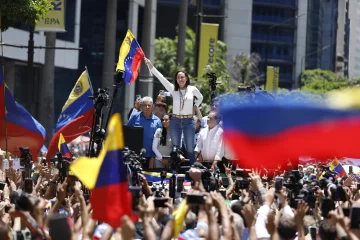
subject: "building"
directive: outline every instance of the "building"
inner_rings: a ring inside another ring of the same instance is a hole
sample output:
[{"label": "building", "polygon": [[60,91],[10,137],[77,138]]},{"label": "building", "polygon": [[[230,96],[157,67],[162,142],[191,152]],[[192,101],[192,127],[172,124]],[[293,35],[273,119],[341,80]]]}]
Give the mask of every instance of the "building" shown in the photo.
[{"label": "building", "polygon": [[280,87],[287,88],[291,88],[296,87],[298,77],[301,71],[301,59],[305,56],[306,42],[306,24],[307,0],[298,1],[296,0],[245,0],[243,1],[229,0],[225,6],[225,14],[229,17],[225,19],[224,30],[224,40],[228,44],[229,56],[233,56],[241,52],[246,53],[257,53],[261,56],[260,71],[262,78],[262,83],[265,83],[265,72],[266,66],[275,66],[280,68]]},{"label": "building", "polygon": [[322,26],[322,45],[324,48],[321,54],[321,63],[320,65],[321,69],[328,70],[335,72],[336,54],[336,44],[338,13],[338,0],[323,0],[322,3],[323,20],[321,24]]},{"label": "building", "polygon": [[322,50],[324,46],[322,37],[323,31],[322,27],[324,22],[323,5],[324,0],[308,0],[307,21],[307,29],[306,50],[305,65],[305,69],[312,69],[321,68],[321,62]]},{"label": "building", "polygon": [[[45,52],[44,48],[46,44],[46,34],[43,32],[34,32],[34,63],[33,67],[34,73],[34,80],[32,88],[28,89],[27,62],[28,60],[27,49],[29,37],[29,27],[20,25],[15,28],[10,28],[3,33],[3,42],[6,44],[11,44],[18,47],[4,46],[4,58],[3,60],[5,69],[4,74],[4,79],[9,88],[12,92],[16,100],[27,109],[33,109],[32,114],[38,118],[43,113],[39,108],[42,94],[40,91],[40,86],[42,82],[46,85],[46,79],[42,78],[44,63],[45,65]],[[55,52],[55,87],[56,91],[55,98],[55,113],[58,115],[62,106],[65,102],[72,88],[78,77],[79,59],[79,50],[69,50],[57,49]],[[68,1],[65,11],[65,23],[66,32],[56,34],[56,47],[71,48],[75,49],[79,48],[80,36],[81,0]],[[31,94],[32,101],[29,101],[28,94]]]},{"label": "building", "polygon": [[349,1],[349,30],[350,28],[348,43],[348,55],[347,67],[348,65],[347,71],[349,79],[355,78],[359,78],[360,76],[360,1],[358,0],[351,0],[353,1]]}]

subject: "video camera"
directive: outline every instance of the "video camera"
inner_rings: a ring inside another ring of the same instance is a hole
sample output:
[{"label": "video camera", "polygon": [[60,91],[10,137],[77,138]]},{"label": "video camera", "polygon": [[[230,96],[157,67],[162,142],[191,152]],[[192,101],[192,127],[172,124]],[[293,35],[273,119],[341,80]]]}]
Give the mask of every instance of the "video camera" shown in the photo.
[{"label": "video camera", "polygon": [[180,157],[183,153],[179,147],[177,146],[173,146],[172,151],[170,154],[170,168],[175,171],[178,172],[181,163],[181,159]]},{"label": "video camera", "polygon": [[98,88],[98,90],[94,92],[93,96],[89,96],[90,99],[94,100],[95,104],[95,106],[96,110],[97,110],[103,106],[108,106],[108,105],[110,101],[109,89],[108,88],[102,89],[103,88]]},{"label": "video camera", "polygon": [[72,162],[72,157],[64,157],[61,152],[57,152],[56,155],[56,157],[51,158],[50,161],[51,162],[54,164],[59,171],[59,175],[62,179],[68,176],[69,171],[69,167]]},{"label": "video camera", "polygon": [[219,172],[218,168],[215,173],[212,172],[200,163],[199,162],[195,162],[192,167],[196,168],[201,170],[201,177],[204,188],[207,192],[214,191],[218,190],[219,186],[219,182],[218,181],[220,172]]},{"label": "video camera", "polygon": [[146,159],[144,156],[146,152],[146,150],[145,149],[141,149],[140,154],[138,155],[127,147],[126,146],[123,150],[123,156],[124,162],[128,169],[130,169],[130,170],[132,174],[131,184],[129,185],[135,186],[139,186],[138,172],[139,173],[141,173],[143,169],[142,168],[142,164],[145,163]]},{"label": "video camera", "polygon": [[21,147],[19,148],[20,156],[20,165],[22,166],[26,166],[24,167],[30,166],[30,165],[32,161],[32,153],[31,155],[30,151],[28,147]]}]

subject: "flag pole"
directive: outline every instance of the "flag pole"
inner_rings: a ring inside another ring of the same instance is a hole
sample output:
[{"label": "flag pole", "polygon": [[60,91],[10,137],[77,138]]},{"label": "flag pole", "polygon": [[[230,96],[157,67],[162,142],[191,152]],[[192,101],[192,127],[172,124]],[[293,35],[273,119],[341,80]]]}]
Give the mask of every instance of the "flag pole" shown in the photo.
[{"label": "flag pole", "polygon": [[[3,81],[4,87],[3,91],[4,97],[4,108],[5,114],[4,118],[5,128],[5,142],[6,146],[5,148],[7,154],[8,150],[8,133],[7,124],[6,109],[6,105],[5,88],[5,83],[4,78],[3,76]],[[1,52],[1,59],[2,63],[1,65],[2,69],[2,73],[4,77],[4,69],[5,71],[4,64],[4,58],[3,43],[3,39],[2,22],[2,17],[0,12],[0,34]]]}]

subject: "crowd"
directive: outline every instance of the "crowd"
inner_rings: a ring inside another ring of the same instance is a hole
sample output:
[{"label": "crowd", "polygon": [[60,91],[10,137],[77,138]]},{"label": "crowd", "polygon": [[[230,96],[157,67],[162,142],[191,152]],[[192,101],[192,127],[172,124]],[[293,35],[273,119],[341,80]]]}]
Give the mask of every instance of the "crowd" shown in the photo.
[{"label": "crowd", "polygon": [[[110,225],[92,218],[91,192],[83,186],[76,176],[69,172],[67,162],[55,157],[48,163],[43,156],[37,158],[31,163],[21,160],[20,168],[14,165],[14,155],[4,152],[0,152],[0,240],[15,239],[51,239],[55,240],[80,239],[232,239],[252,240],[259,239],[289,240],[294,239],[358,239],[360,235],[360,186],[357,174],[332,171],[328,163],[280,166],[276,169],[247,169],[237,167],[242,162],[234,159],[222,140],[222,121],[219,111],[219,98],[214,98],[211,103],[211,111],[204,118],[198,110],[203,98],[199,90],[190,84],[189,76],[183,71],[176,72],[174,85],[160,74],[149,60],[144,59],[150,70],[161,82],[173,98],[172,113],[169,113],[164,94],[160,94],[155,101],[150,97],[137,97],[134,107],[128,114],[128,126],[140,126],[144,128],[143,146],[146,150],[144,168],[149,169],[154,168],[172,171],[174,166],[172,162],[178,157],[179,163],[190,167],[184,178],[179,174],[171,184],[164,182],[151,182],[146,173],[139,171],[137,175],[141,189],[141,194],[133,196],[133,211],[139,219],[134,222],[132,216],[124,216],[120,220],[121,228],[114,229]],[[71,144],[74,161],[88,150],[85,142]],[[107,204],[107,199],[103,199],[103,204]],[[179,153],[175,158],[173,152]]]}]

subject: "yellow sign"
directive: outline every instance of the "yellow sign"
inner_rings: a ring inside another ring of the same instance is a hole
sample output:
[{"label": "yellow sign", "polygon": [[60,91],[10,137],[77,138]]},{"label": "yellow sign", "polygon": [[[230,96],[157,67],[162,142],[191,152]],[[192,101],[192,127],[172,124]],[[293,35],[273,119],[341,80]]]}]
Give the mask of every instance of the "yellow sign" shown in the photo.
[{"label": "yellow sign", "polygon": [[269,93],[270,92],[276,93],[278,89],[279,83],[279,67],[267,66],[266,83],[266,89]]},{"label": "yellow sign", "polygon": [[44,19],[38,22],[35,29],[36,31],[55,32],[65,32],[65,0],[54,0],[50,3],[53,5],[53,9],[49,10],[47,14]]},{"label": "yellow sign", "polygon": [[214,24],[202,23],[201,26],[200,41],[200,45],[198,71],[198,79],[200,79],[203,74],[204,69],[207,65],[211,65],[215,63],[215,59],[216,45],[218,37],[218,32],[219,24]]}]

